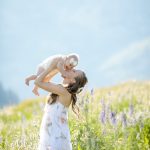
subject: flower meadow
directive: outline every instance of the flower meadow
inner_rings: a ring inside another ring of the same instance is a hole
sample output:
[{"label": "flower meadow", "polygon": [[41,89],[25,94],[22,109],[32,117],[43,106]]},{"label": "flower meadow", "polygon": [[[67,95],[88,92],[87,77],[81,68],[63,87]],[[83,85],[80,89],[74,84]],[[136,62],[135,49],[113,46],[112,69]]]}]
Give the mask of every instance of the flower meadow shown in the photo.
[{"label": "flower meadow", "polygon": [[[75,115],[70,106],[69,111],[69,118],[68,122],[70,127],[72,146],[73,144],[73,150],[150,150],[150,81],[130,81],[115,86],[98,89],[84,90],[78,97],[77,105],[79,106],[80,112],[80,116],[79,118]],[[39,97],[36,99],[30,99],[22,101],[19,105],[6,107],[0,110],[0,150],[36,150],[38,145],[40,125],[43,113],[44,106],[46,101],[44,97]]]}]

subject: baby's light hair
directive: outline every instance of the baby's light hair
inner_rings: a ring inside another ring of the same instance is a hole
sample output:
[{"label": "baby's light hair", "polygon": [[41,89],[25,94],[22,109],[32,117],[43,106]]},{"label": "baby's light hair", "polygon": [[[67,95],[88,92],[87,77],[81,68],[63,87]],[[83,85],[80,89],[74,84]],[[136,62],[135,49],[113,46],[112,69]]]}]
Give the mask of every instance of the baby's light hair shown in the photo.
[{"label": "baby's light hair", "polygon": [[77,60],[79,60],[79,55],[76,53],[71,53],[66,56],[68,57],[76,57]]},{"label": "baby's light hair", "polygon": [[[70,62],[75,66],[78,64],[78,61],[79,61],[79,55],[75,53],[68,54],[67,57],[69,58],[69,57],[73,57],[73,58],[71,58]],[[74,61],[74,59],[76,59],[76,61]],[[72,59],[73,59],[73,60]]]}]

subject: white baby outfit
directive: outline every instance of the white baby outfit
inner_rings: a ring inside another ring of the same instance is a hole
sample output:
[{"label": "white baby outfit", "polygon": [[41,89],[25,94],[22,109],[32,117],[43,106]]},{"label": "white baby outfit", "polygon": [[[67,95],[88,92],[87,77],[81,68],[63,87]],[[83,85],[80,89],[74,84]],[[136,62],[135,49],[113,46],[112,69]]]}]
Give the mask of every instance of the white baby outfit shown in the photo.
[{"label": "white baby outfit", "polygon": [[64,106],[62,103],[57,100],[56,102],[52,104],[48,104],[48,103],[45,105],[44,112],[40,129],[40,139],[38,147],[38,150],[72,150],[72,146],[70,132],[68,122],[68,107]]}]

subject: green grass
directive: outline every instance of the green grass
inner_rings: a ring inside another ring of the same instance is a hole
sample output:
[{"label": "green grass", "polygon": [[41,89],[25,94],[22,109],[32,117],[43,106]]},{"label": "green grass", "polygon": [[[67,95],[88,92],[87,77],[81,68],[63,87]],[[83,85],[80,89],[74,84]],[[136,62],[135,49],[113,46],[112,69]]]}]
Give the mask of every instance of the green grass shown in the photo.
[{"label": "green grass", "polygon": [[[72,111],[70,106],[69,111],[69,124],[71,135],[71,139],[73,146],[73,150],[150,150],[150,84],[149,80],[144,82],[128,82],[112,87],[103,88],[99,89],[94,89],[94,93],[95,94],[91,95],[90,91],[84,92],[80,95],[77,103],[80,109],[80,114],[83,119],[77,119],[76,115]],[[16,106],[6,107],[0,110],[0,149],[5,150],[36,150],[38,145],[40,125],[43,113],[43,108],[45,104],[45,98],[40,97],[42,98],[25,100]],[[102,112],[106,112],[103,116],[103,122],[101,121],[102,117]],[[109,115],[113,113],[112,112],[116,115],[113,116]]]}]

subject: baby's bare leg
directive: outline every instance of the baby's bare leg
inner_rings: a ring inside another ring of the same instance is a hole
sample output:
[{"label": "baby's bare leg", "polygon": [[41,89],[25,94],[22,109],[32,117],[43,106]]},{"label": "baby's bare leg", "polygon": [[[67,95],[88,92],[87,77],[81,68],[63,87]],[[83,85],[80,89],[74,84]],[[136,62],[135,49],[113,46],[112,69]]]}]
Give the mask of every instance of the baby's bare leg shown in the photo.
[{"label": "baby's bare leg", "polygon": [[45,69],[41,66],[38,66],[36,75],[32,75],[26,78],[25,81],[26,85],[30,86],[29,85],[29,83],[31,80],[35,80],[39,74],[40,75]]},{"label": "baby's bare leg", "polygon": [[46,70],[41,66],[40,65],[37,69],[37,71],[36,75],[38,76],[43,72]]},{"label": "baby's bare leg", "polygon": [[[35,85],[32,91],[35,95],[39,96],[38,88],[39,87]],[[50,78],[49,76],[46,76],[43,81],[44,82],[48,82]]]},{"label": "baby's bare leg", "polygon": [[29,85],[30,80],[35,80],[37,77],[37,75],[32,75],[28,77],[25,79],[25,80],[26,85],[30,86]]}]

